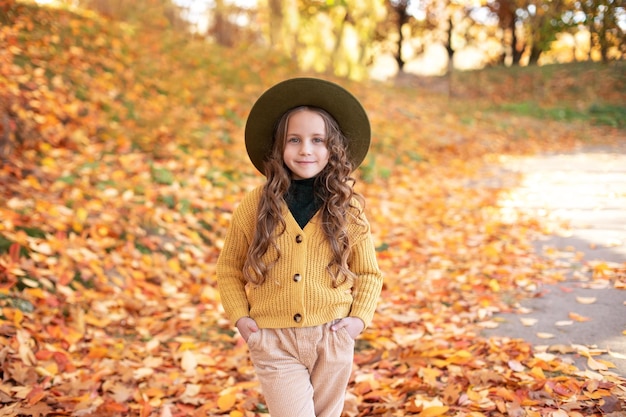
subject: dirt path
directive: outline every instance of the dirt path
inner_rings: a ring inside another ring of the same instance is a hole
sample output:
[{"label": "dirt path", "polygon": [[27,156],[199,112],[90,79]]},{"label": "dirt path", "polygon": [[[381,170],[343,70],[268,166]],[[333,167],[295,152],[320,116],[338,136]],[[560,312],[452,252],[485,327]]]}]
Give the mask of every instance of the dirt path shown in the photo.
[{"label": "dirt path", "polygon": [[[537,348],[564,354],[582,369],[594,368],[598,363],[588,361],[584,353],[588,349],[604,353],[592,358],[606,360],[616,365],[607,369],[626,377],[626,291],[623,287],[626,271],[626,145],[615,148],[590,148],[566,154],[549,154],[533,157],[506,160],[506,168],[524,175],[522,184],[502,203],[560,223],[569,225],[548,238],[536,242],[537,252],[558,259],[568,272],[566,281],[539,289],[537,298],[526,299],[516,313],[498,315],[494,320],[499,323],[498,328],[485,330],[485,336],[506,336],[525,339]],[[619,278],[623,289],[616,289],[614,280],[591,280],[590,267],[602,262],[620,269]]]}]

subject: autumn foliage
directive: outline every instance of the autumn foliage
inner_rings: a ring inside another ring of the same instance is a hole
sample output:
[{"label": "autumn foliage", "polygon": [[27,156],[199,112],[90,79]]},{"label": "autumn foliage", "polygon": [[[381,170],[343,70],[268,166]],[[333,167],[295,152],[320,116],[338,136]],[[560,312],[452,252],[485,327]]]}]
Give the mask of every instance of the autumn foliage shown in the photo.
[{"label": "autumn foliage", "polygon": [[[248,162],[243,145],[243,128],[249,106],[267,86],[299,73],[289,60],[263,50],[223,48],[191,40],[161,28],[142,28],[107,20],[93,13],[48,9],[10,2],[0,16],[0,319],[0,416],[259,416],[267,413],[245,346],[223,314],[215,287],[214,265],[233,209],[243,194],[263,181]],[[453,103],[450,98],[412,87],[341,81],[360,97],[371,116],[374,135],[370,156],[357,173],[359,190],[365,194],[385,284],[375,321],[359,341],[344,416],[537,416],[566,417],[615,415],[626,412],[626,380],[612,371],[612,363],[589,356],[588,367],[582,371],[553,352],[536,352],[530,344],[516,338],[486,339],[480,332],[496,311],[507,311],[519,298],[535,294],[543,283],[562,280],[563,269],[534,253],[530,240],[551,230],[542,220],[504,210],[498,204],[499,195],[517,179],[496,167],[499,154],[519,154],[575,147],[593,127],[573,129],[559,123],[516,120],[504,125],[497,114],[480,112],[475,99]],[[623,286],[617,273],[607,269],[599,277]],[[468,104],[476,110],[453,111]]]}]

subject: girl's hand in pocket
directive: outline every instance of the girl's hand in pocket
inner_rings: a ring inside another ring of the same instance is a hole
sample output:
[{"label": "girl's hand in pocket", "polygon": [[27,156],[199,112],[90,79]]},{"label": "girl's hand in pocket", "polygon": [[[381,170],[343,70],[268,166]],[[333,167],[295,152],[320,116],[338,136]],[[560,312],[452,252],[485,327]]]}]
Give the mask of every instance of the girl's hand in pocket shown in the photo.
[{"label": "girl's hand in pocket", "polygon": [[249,337],[252,333],[257,332],[259,329],[256,323],[253,318],[247,317],[242,317],[237,321],[236,325],[243,339],[247,342]]},{"label": "girl's hand in pocket", "polygon": [[345,328],[350,336],[355,340],[363,330],[365,326],[362,320],[356,317],[346,317],[333,324],[331,327],[331,330],[336,331],[342,328]]}]

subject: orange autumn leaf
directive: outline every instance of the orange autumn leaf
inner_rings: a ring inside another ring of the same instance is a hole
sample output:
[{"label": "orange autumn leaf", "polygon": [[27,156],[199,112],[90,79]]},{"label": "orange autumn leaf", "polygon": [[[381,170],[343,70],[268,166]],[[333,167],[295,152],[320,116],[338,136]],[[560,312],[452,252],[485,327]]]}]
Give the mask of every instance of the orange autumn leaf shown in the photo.
[{"label": "orange autumn leaf", "polygon": [[30,407],[36,404],[43,399],[46,395],[46,391],[40,386],[36,386],[31,390],[26,398],[27,401]]},{"label": "orange autumn leaf", "polygon": [[568,315],[569,318],[575,321],[579,322],[583,322],[590,321],[591,319],[591,318],[583,316],[579,314],[574,312],[570,312]]}]

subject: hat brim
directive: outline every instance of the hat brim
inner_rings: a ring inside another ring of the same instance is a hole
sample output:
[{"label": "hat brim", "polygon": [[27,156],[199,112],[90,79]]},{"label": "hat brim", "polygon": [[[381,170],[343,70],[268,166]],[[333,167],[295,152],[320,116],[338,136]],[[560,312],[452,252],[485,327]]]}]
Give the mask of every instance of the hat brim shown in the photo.
[{"label": "hat brim", "polygon": [[365,110],[357,98],[341,86],[326,80],[314,78],[293,78],[281,82],[270,88],[261,95],[252,107],[245,126],[245,143],[247,152],[252,163],[264,175],[264,160],[271,150],[273,142],[274,129],[278,120],[286,111],[299,106],[312,106],[322,108],[332,115],[338,123],[341,130],[348,140],[347,147],[347,153],[354,170],[361,164],[368,152],[371,138],[371,129],[369,120]]}]

